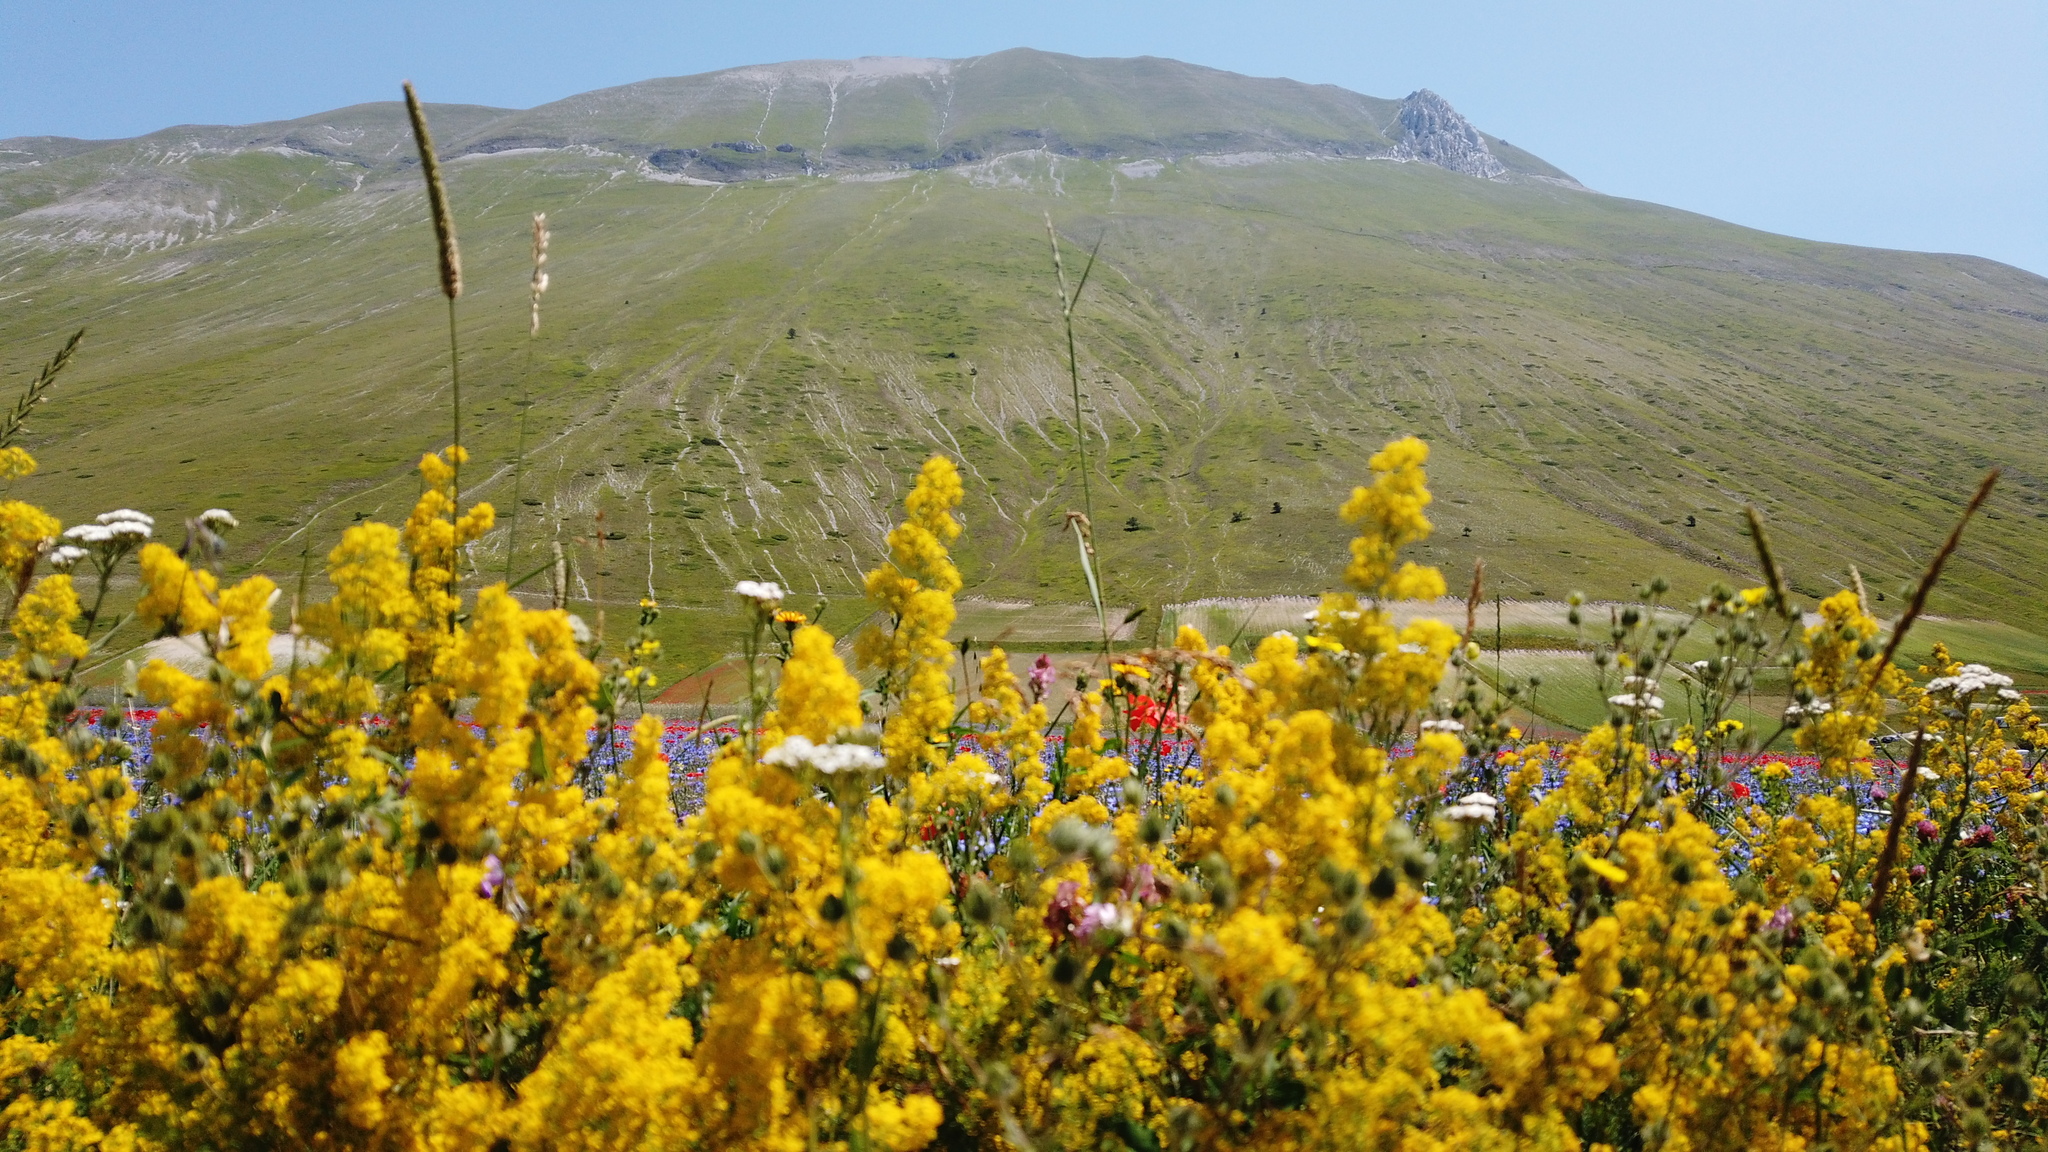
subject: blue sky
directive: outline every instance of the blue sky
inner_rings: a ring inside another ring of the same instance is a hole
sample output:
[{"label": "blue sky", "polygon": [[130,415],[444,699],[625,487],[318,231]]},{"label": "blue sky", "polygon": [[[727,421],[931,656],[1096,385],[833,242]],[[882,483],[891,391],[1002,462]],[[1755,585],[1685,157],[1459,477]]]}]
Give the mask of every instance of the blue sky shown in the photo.
[{"label": "blue sky", "polygon": [[0,6],[0,137],[38,133],[115,138],[183,122],[233,123],[288,118],[395,94],[400,78],[415,79],[428,99],[525,107],[596,87],[764,61],[866,55],[966,56],[1023,45],[1084,55],[1160,55],[1252,74],[1331,83],[1387,97],[1430,86],[1485,129],[1530,149],[1602,191],[1670,204],[1771,231],[1855,244],[1980,254],[2048,275],[2048,4],[2042,0],[1519,2],[1507,0],[1260,0],[821,3],[799,0],[538,3],[108,0],[5,0]]}]

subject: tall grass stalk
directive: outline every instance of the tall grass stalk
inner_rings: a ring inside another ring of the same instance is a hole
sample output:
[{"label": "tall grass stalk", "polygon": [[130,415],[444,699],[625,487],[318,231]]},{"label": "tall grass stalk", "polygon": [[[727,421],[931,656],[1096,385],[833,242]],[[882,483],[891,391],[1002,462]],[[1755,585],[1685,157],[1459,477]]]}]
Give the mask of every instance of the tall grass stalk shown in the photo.
[{"label": "tall grass stalk", "polygon": [[[460,518],[461,486],[461,399],[456,301],[462,293],[461,263],[453,218],[444,180],[423,107],[411,82],[405,81],[403,91],[420,158],[437,241],[441,287],[447,301],[453,420],[450,461],[453,472],[453,504],[450,511],[451,525]],[[456,577],[455,559],[450,555],[451,580]]]},{"label": "tall grass stalk", "polygon": [[540,327],[541,299],[549,284],[549,276],[545,269],[548,257],[549,234],[545,213],[535,213],[532,222],[532,253],[533,269],[530,285],[530,319],[521,397],[517,453],[515,459],[513,502],[509,510],[508,541],[504,570],[507,583],[511,581],[516,556],[519,518],[523,504],[523,465],[531,403],[530,390],[535,345]]},{"label": "tall grass stalk", "polygon": [[45,364],[0,425],[0,448],[9,447],[20,433],[26,430],[25,421],[33,409],[47,399],[47,391],[56,378],[68,365],[82,341],[85,331],[82,327],[66,343],[49,362]]},{"label": "tall grass stalk", "polygon": [[1067,524],[1075,532],[1083,569],[1098,616],[1104,659],[1110,656],[1111,638],[1099,579],[1094,562],[1095,550],[1092,540],[1093,507],[1086,448],[1087,437],[1073,320],[1074,312],[1094,265],[1101,241],[1099,237],[1078,280],[1070,289],[1056,230],[1048,212],[1044,217],[1059,292],[1075,416],[1074,421],[1078,467],[1083,495],[1083,510],[1079,513],[1068,513]]}]

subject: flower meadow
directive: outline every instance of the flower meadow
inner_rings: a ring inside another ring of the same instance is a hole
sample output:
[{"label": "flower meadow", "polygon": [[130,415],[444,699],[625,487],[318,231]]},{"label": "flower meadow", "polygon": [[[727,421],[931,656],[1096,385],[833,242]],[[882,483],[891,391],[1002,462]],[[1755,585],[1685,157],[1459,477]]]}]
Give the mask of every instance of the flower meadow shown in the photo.
[{"label": "flower meadow", "polygon": [[[752,654],[752,704],[722,727],[616,719],[655,656],[644,634],[610,657],[564,609],[525,607],[500,584],[466,590],[453,574],[456,549],[492,526],[490,507],[454,508],[452,452],[422,460],[423,496],[404,526],[351,526],[328,556],[326,597],[296,602],[283,626],[320,656],[273,668],[278,588],[260,574],[234,583],[145,534],[70,533],[34,507],[1,503],[14,651],[0,667],[0,1120],[8,1147],[56,1148],[1582,1148],[2006,1146],[2040,1139],[2043,794],[2035,763],[2040,723],[1994,671],[1937,658],[1919,677],[1893,667],[1853,589],[1825,599],[1811,625],[1772,587],[1710,590],[1680,626],[1658,612],[1624,612],[1595,654],[1617,687],[1611,722],[1559,747],[1522,742],[1451,624],[1389,625],[1387,602],[1442,593],[1441,575],[1398,556],[1427,532],[1423,444],[1403,439],[1382,452],[1342,514],[1359,527],[1346,582],[1302,627],[1238,655],[1185,628],[1169,648],[1117,653],[1055,718],[1041,676],[1020,682],[999,650],[968,670],[951,643],[960,478],[946,458],[927,461],[868,590],[883,620],[857,637],[850,669],[827,633],[781,609],[776,586],[752,583],[738,599]],[[127,707],[84,709],[75,673],[96,632],[71,573],[38,571],[67,534],[103,574],[134,555],[149,627],[204,642],[203,674],[156,662],[135,671]],[[1790,756],[1721,715],[1764,667],[1791,668]],[[1718,657],[1685,666],[1665,658],[1685,630],[1712,635]],[[1694,723],[1661,714],[1683,691]]]},{"label": "flower meadow", "polygon": [[[70,527],[26,502],[0,498],[0,601],[13,650],[0,663],[0,1149],[750,1150],[1639,1149],[1903,1150],[2038,1146],[2048,1140],[2042,1042],[2048,733],[2008,678],[1939,649],[1916,670],[1893,661],[1961,527],[1889,630],[1868,612],[1860,586],[1795,604],[1753,518],[1763,584],[1675,602],[1660,579],[1589,635],[1589,658],[1610,690],[1607,721],[1568,741],[1530,742],[1511,722],[1530,685],[1487,679],[1467,621],[1393,623],[1389,605],[1444,595],[1444,576],[1402,556],[1430,532],[1423,442],[1388,443],[1338,514],[1356,529],[1343,582],[1300,625],[1238,652],[1185,627],[1163,648],[1103,649],[1054,709],[1064,672],[1043,658],[1020,680],[999,647],[975,659],[953,642],[962,479],[949,458],[926,460],[866,589],[873,620],[844,648],[759,579],[734,589],[748,696],[736,715],[671,726],[638,707],[661,655],[646,602],[636,632],[609,646],[561,603],[536,608],[460,563],[497,514],[460,498],[461,444],[420,459],[421,496],[402,525],[355,523],[290,596],[266,575],[224,576],[230,511],[192,515],[177,549],[128,508]],[[87,707],[85,669],[107,661],[109,587],[134,580],[133,620],[203,649],[203,661],[134,666],[111,706]],[[413,102],[452,322],[461,266],[423,115]],[[0,428],[0,482],[37,467],[12,440],[74,340]],[[1782,722],[1737,707],[1764,675],[1791,685]],[[531,329],[538,327],[547,231],[536,219]],[[1091,589],[1100,581],[1083,511],[1069,516]]]}]

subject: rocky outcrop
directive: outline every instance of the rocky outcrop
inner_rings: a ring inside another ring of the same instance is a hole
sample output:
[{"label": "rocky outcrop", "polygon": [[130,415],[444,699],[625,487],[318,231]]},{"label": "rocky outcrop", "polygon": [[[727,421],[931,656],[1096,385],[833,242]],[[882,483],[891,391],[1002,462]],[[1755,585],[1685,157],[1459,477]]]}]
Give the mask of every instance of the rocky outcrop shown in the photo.
[{"label": "rocky outcrop", "polygon": [[1421,89],[1409,95],[1401,103],[1398,119],[1404,135],[1395,148],[1399,158],[1430,163],[1449,170],[1486,179],[1498,178],[1506,173],[1506,166],[1491,153],[1482,135],[1442,97],[1427,89]]}]

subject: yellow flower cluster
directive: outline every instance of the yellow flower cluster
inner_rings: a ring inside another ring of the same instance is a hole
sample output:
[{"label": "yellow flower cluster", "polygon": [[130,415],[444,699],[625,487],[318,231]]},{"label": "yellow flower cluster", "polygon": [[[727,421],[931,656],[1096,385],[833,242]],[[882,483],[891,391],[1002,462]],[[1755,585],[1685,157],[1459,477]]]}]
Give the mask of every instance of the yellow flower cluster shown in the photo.
[{"label": "yellow flower cluster", "polygon": [[[492,523],[487,505],[457,514],[451,457],[423,460],[424,494],[404,527],[352,526],[327,557],[328,594],[279,620],[275,585],[259,575],[233,584],[157,545],[140,552],[142,617],[210,654],[203,675],[151,663],[133,686],[161,707],[147,764],[122,740],[119,708],[97,721],[77,711],[82,612],[69,576],[33,577],[57,522],[24,504],[0,504],[0,559],[14,576],[13,654],[0,663],[0,1136],[4,1148],[731,1149],[905,1152],[926,1147],[1054,1149],[1921,1148],[2040,1138],[2041,870],[2048,846],[2035,752],[2048,736],[1991,672],[1937,655],[1922,686],[1874,658],[1878,627],[1852,592],[1828,598],[1812,626],[1759,595],[1716,591],[1691,620],[1715,632],[1716,656],[1681,667],[1666,614],[1630,609],[1600,667],[1627,677],[1612,719],[1564,748],[1525,744],[1492,714],[1448,625],[1393,625],[1389,601],[1442,594],[1441,576],[1398,555],[1428,532],[1425,445],[1389,444],[1342,512],[1358,528],[1345,593],[1326,596],[1302,636],[1272,635],[1245,660],[1184,628],[1171,648],[1130,655],[1103,691],[1080,693],[1058,742],[996,649],[962,709],[952,674],[960,475],[944,458],[927,462],[867,592],[888,621],[858,638],[859,677],[800,614],[755,610],[750,652],[782,655],[767,705],[710,763],[701,810],[677,819],[657,721],[642,716],[623,759],[594,758],[589,741],[643,670],[606,675],[566,612],[527,608],[500,584],[465,592],[457,556]],[[1745,736],[1730,700],[1788,656],[1794,741],[1821,765],[1803,793],[1769,770],[1734,794],[1720,755]],[[1137,681],[1200,734],[1200,759],[1175,763],[1118,717]],[[1694,692],[1700,714],[1682,731],[1662,717],[1658,677]],[[1880,732],[1912,732],[1907,772],[1873,750]],[[282,623],[301,657],[276,667],[270,640]]]}]

